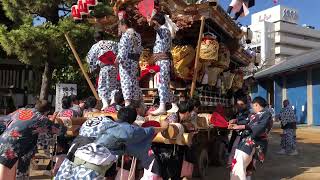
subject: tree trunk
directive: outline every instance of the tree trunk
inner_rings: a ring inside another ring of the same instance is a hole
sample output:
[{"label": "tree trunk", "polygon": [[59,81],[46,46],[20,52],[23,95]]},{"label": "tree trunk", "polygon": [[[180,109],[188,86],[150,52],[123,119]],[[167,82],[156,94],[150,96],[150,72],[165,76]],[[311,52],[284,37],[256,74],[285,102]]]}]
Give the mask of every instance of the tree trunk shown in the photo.
[{"label": "tree trunk", "polygon": [[48,100],[49,90],[50,83],[52,78],[52,74],[53,70],[48,61],[46,61],[45,64],[44,70],[42,76],[42,81],[40,93],[40,98],[38,99],[43,100]]}]

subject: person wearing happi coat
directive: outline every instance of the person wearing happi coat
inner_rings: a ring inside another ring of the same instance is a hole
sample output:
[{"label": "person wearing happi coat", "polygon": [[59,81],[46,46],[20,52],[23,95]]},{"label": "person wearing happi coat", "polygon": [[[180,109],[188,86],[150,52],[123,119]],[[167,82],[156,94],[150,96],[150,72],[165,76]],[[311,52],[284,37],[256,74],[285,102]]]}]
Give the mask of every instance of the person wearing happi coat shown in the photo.
[{"label": "person wearing happi coat", "polygon": [[[43,100],[37,102],[34,108],[23,108],[19,109],[10,115],[6,122],[6,128],[0,137],[0,180],[28,179],[28,173],[29,169],[30,161],[36,150],[36,146],[39,133],[46,133],[51,134],[64,135],[66,131],[66,128],[60,120],[58,125],[48,119],[46,115],[49,111],[49,105],[47,101]],[[17,166],[23,168],[17,171],[22,172],[16,177]]]},{"label": "person wearing happi coat", "polygon": [[266,154],[268,145],[268,135],[271,129],[273,124],[272,117],[271,113],[266,109],[267,103],[265,99],[261,97],[255,97],[252,102],[252,106],[254,114],[250,115],[248,124],[244,125],[230,124],[228,128],[234,130],[245,130],[241,135],[241,140],[237,147],[234,157],[232,161],[230,177],[231,180],[250,180],[254,169],[256,160],[262,163],[265,159]]},{"label": "person wearing happi coat", "polygon": [[283,108],[278,116],[280,116],[279,117],[281,124],[281,129],[283,129],[283,132],[281,138],[281,142],[280,147],[281,145],[281,150],[277,153],[279,154],[298,155],[298,152],[296,148],[296,123],[297,125],[295,113],[293,109],[290,105],[290,104],[289,100],[284,100],[283,103]]},{"label": "person wearing happi coat", "polygon": [[[247,98],[245,97],[240,97],[237,99],[236,108],[237,106],[237,111],[235,119],[230,120],[229,123],[234,124],[241,125],[245,125],[249,122],[249,118],[248,118],[250,114],[247,104]],[[229,144],[228,151],[230,153],[229,158],[228,165],[231,166],[235,151],[241,139],[241,135],[243,132],[243,130],[233,130],[232,133]]]},{"label": "person wearing happi coat", "polygon": [[102,110],[103,110],[109,106],[111,99],[111,92],[119,88],[120,85],[117,79],[118,70],[115,64],[115,61],[118,47],[118,43],[114,41],[108,40],[103,40],[103,36],[102,33],[95,34],[95,39],[96,43],[92,46],[89,52],[88,51],[87,59],[89,66],[91,72],[95,71],[99,66],[100,68],[98,83],[98,94],[102,101],[103,105]]},{"label": "person wearing happi coat", "polygon": [[[103,125],[99,127],[102,129],[98,133],[93,142],[83,145],[76,145],[78,146],[76,150],[71,150],[71,159],[65,160],[54,179],[86,180],[88,179],[103,180],[106,173],[114,164],[119,156],[126,154],[137,157],[137,159],[148,165],[151,163],[152,159],[148,159],[145,155],[151,147],[151,142],[155,133],[160,132],[163,128],[142,128],[131,124],[135,121],[137,114],[134,108],[125,107],[118,111],[118,121],[104,120]],[[95,131],[94,129],[88,131],[84,131],[80,134],[88,136]]]},{"label": "person wearing happi coat", "polygon": [[[44,133],[40,133],[39,136],[37,145],[38,144],[39,148],[44,150],[44,152],[48,155],[56,154],[53,158],[53,167],[51,167],[52,163],[50,162],[47,168],[45,173],[52,174],[52,172],[56,172],[63,161],[68,151],[71,140],[70,137],[66,137],[62,136],[57,138],[55,142],[55,137],[50,134]],[[58,111],[56,118],[62,119],[62,120],[67,127],[71,125],[71,118],[75,118],[80,117],[80,115],[77,111],[73,109],[72,102],[72,97],[70,96],[64,96],[62,99],[62,109],[59,113]],[[55,144],[56,143],[57,143],[56,148],[53,153],[50,154],[50,150]]]},{"label": "person wearing happi coat", "polygon": [[132,101],[138,101],[142,99],[142,93],[139,84],[138,78],[139,74],[139,60],[141,52],[142,52],[141,37],[132,27],[131,29],[131,23],[125,18],[120,20],[119,25],[122,35],[119,44],[118,49],[118,53],[116,61],[119,65],[120,79],[121,87],[123,95],[125,102],[125,106],[129,106]]},{"label": "person wearing happi coat", "polygon": [[[56,180],[71,179],[72,179],[75,174],[80,178],[84,178],[88,172],[82,171],[81,172],[78,167],[74,168],[76,166],[73,161],[75,156],[74,154],[77,149],[83,146],[91,143],[94,142],[100,133],[102,133],[108,125],[108,124],[113,122],[114,121],[107,117],[92,117],[83,123],[79,131],[79,135],[74,139],[68,152],[67,157],[63,162],[58,171],[55,177]],[[116,172],[115,171],[116,166],[112,165],[108,171],[106,172],[105,177],[110,177],[115,176]]]},{"label": "person wearing happi coat", "polygon": [[153,49],[153,55],[157,65],[160,67],[160,80],[158,87],[158,91],[160,99],[160,105],[158,109],[151,113],[151,114],[155,115],[159,115],[166,114],[166,103],[172,103],[172,108],[168,112],[178,112],[178,107],[175,101],[174,96],[170,89],[170,74],[172,61],[171,60],[171,50],[172,40],[170,30],[165,26],[166,20],[163,14],[158,13],[153,16],[151,20],[154,25],[156,32],[156,38],[155,45]]}]

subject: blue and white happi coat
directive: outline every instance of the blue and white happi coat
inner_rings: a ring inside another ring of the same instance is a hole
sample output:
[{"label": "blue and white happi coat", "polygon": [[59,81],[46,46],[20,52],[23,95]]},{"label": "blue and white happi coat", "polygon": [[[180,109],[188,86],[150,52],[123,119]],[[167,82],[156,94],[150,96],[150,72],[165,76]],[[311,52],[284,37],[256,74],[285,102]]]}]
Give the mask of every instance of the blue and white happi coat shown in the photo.
[{"label": "blue and white happi coat", "polygon": [[118,43],[113,41],[105,40],[101,40],[92,46],[87,56],[87,60],[91,72],[95,70],[99,65],[100,69],[98,84],[98,93],[100,98],[104,100],[104,102],[108,102],[110,100],[111,96],[111,92],[114,90],[119,89],[120,85],[118,81],[117,80],[117,75],[118,71],[116,66],[113,64],[104,64],[99,58],[104,55],[110,51],[116,55],[118,50]]},{"label": "blue and white happi coat", "polygon": [[[154,133],[155,133],[153,128],[143,128],[132,125],[125,122],[115,122],[108,119],[103,118],[101,121],[101,126],[96,124],[99,120],[91,119],[93,121],[86,121],[90,123],[85,123],[87,127],[82,127],[79,136],[87,135],[94,136],[98,135],[93,142],[101,147],[105,147],[110,150],[111,154],[120,156],[126,153],[126,154],[131,155],[136,157],[143,162],[149,162],[150,158],[146,156],[148,151],[150,148]],[[93,170],[87,168],[82,165],[78,166],[73,163],[70,160],[66,159],[61,166],[56,176],[55,175],[55,180],[63,180],[67,179],[74,180],[87,180],[92,179],[96,180],[104,179],[105,174],[100,174]],[[99,134],[95,134],[95,130],[99,130]],[[98,128],[91,128],[93,127],[100,127]]]},{"label": "blue and white happi coat", "polygon": [[[83,166],[78,166],[68,159],[65,159],[61,166],[60,167],[54,179],[57,180],[63,180],[67,179],[74,180],[80,180],[95,179],[99,180],[100,179],[104,179],[104,175],[101,175],[95,171],[87,168]],[[114,122],[110,119],[106,117],[94,117],[96,118],[91,118],[84,122],[80,129],[79,136],[76,138],[89,138],[96,139],[98,135],[105,131],[109,124]],[[72,148],[74,144],[72,144],[71,148]]]},{"label": "blue and white happi coat", "polygon": [[[170,77],[171,63],[170,59],[163,59],[156,61],[156,63],[160,68],[160,80],[158,88],[158,92],[160,97],[160,102],[163,103],[173,102],[174,101],[174,97],[170,89],[169,82],[170,84]],[[171,51],[172,40],[170,31],[167,27],[163,25],[157,30],[156,31],[156,38],[155,45],[153,49],[153,53],[170,53]]]},{"label": "blue and white happi coat", "polygon": [[127,100],[140,100],[142,97],[142,93],[139,86],[138,76],[139,74],[139,58],[138,56],[142,53],[141,36],[137,32],[130,28],[123,34],[120,40],[119,46],[119,50],[117,58],[119,65],[120,77],[121,87],[124,99]]}]

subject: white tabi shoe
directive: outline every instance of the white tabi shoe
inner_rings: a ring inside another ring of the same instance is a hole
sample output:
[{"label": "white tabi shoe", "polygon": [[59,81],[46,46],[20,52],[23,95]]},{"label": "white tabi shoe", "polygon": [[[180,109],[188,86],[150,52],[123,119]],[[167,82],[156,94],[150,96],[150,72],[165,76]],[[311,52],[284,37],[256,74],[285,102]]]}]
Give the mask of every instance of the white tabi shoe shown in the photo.
[{"label": "white tabi shoe", "polygon": [[151,115],[156,116],[163,115],[167,113],[166,111],[166,107],[165,103],[160,103],[160,105],[158,109],[152,112],[151,111]]},{"label": "white tabi shoe", "polygon": [[166,112],[170,113],[174,113],[178,112],[179,108],[176,103],[172,103],[172,108]]},{"label": "white tabi shoe", "polygon": [[109,105],[107,100],[106,100],[102,98],[102,100],[103,106],[101,110],[103,111],[104,110],[107,108],[108,108]]}]

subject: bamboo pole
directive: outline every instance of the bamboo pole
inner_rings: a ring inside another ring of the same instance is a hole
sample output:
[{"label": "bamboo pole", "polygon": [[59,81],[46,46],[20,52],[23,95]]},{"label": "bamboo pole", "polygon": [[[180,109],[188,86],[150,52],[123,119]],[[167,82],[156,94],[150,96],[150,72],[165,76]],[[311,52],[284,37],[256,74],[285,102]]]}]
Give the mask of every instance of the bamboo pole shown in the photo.
[{"label": "bamboo pole", "polygon": [[73,44],[72,44],[71,40],[66,32],[65,34],[64,34],[67,41],[73,53],[75,58],[76,58],[78,64],[87,82],[95,98],[98,100],[100,99],[93,84],[92,83],[87,73],[84,68],[79,56],[78,55],[75,49]]},{"label": "bamboo pole", "polygon": [[197,79],[198,75],[199,58],[200,54],[200,47],[203,34],[204,27],[205,23],[205,18],[203,15],[201,18],[201,23],[199,35],[197,46],[196,53],[196,57],[194,66],[194,70],[191,88],[190,96],[193,97],[195,89]]}]

